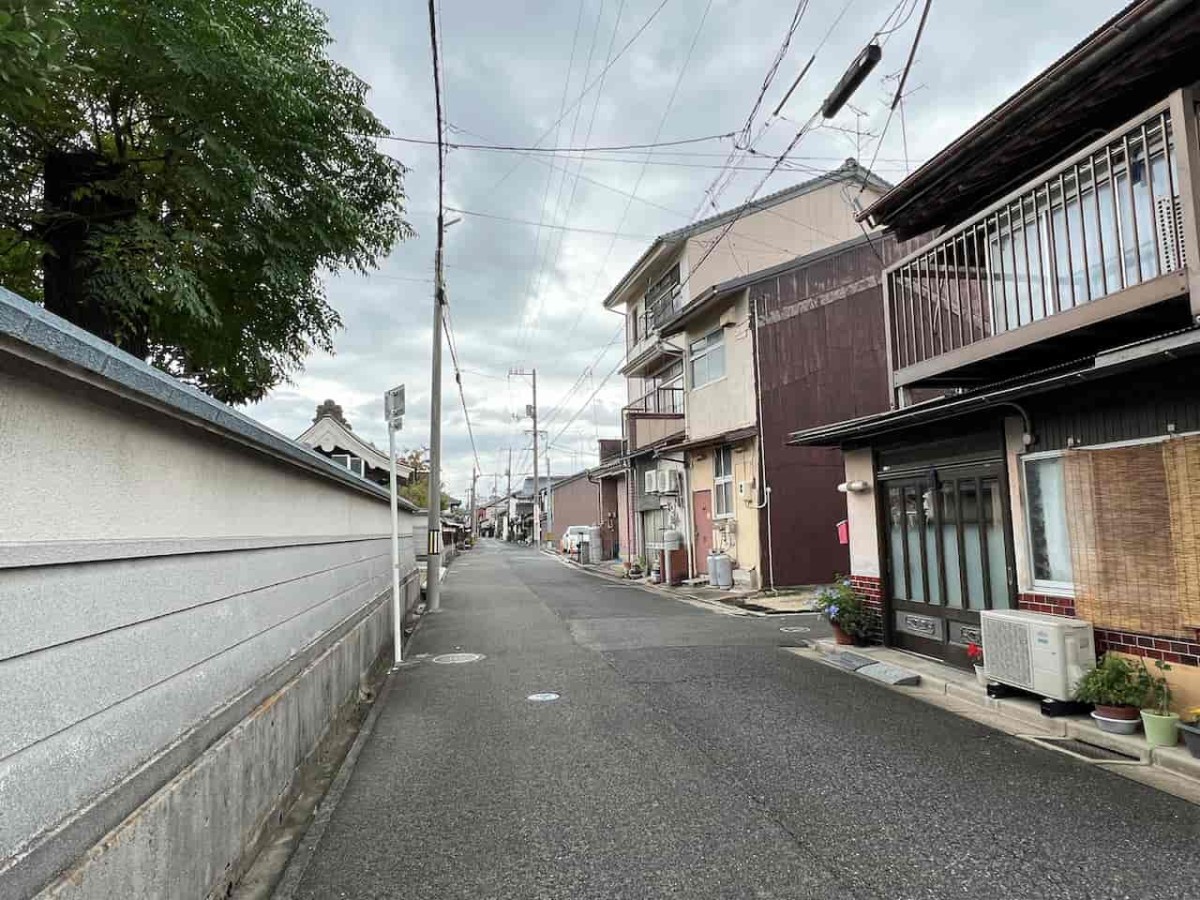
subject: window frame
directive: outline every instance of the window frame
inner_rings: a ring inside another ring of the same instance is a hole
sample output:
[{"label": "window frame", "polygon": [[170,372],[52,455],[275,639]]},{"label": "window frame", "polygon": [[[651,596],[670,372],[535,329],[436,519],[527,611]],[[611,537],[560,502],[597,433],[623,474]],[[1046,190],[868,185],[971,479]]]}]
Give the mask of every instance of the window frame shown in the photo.
[{"label": "window frame", "polygon": [[1075,582],[1063,582],[1037,578],[1035,569],[1031,507],[1028,485],[1028,464],[1053,459],[1065,460],[1069,450],[1051,450],[1020,455],[1020,482],[1024,536],[1024,547],[1027,559],[1030,591],[1067,598],[1074,598],[1076,591]]},{"label": "window frame", "polygon": [[[733,445],[724,445],[714,448],[713,457],[713,496],[712,515],[714,519],[730,519],[736,517],[736,509],[733,491]],[[729,485],[729,498],[728,509],[724,512],[718,512],[718,498],[723,496],[721,489],[725,484]],[[719,463],[723,453],[728,455],[728,467],[725,475],[718,474]]]},{"label": "window frame", "polygon": [[[724,379],[727,375],[727,368],[728,362],[726,353],[725,330],[724,326],[720,326],[695,339],[688,341],[688,359],[687,374],[690,390],[696,390]],[[696,365],[698,361],[707,359],[718,347],[721,351],[722,365],[721,374],[715,377],[708,377],[703,382],[697,383],[696,378]],[[705,342],[705,346],[697,352],[694,345]]]}]

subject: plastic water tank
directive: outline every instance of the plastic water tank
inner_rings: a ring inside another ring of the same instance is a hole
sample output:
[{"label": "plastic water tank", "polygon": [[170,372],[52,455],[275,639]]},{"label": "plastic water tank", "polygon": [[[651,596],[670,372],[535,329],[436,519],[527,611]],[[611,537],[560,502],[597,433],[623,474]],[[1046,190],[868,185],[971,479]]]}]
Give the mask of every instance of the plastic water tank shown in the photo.
[{"label": "plastic water tank", "polygon": [[731,588],[733,584],[732,567],[732,558],[724,553],[714,553],[709,555],[708,559],[709,581],[710,585],[723,589]]}]

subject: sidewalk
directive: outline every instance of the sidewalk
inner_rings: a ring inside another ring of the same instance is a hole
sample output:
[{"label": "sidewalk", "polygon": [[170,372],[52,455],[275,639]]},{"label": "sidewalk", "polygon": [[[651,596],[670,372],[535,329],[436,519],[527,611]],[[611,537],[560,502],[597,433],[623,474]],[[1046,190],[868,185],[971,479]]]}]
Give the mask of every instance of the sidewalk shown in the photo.
[{"label": "sidewalk", "polygon": [[728,589],[715,588],[705,583],[674,586],[652,582],[649,576],[638,578],[625,577],[620,563],[610,560],[597,563],[581,563],[566,555],[542,549],[546,555],[563,560],[580,569],[619,582],[637,584],[647,589],[674,596],[709,602],[718,602],[742,609],[764,613],[793,613],[814,611],[816,595],[821,590],[820,586],[784,589],[778,592],[738,586]]}]

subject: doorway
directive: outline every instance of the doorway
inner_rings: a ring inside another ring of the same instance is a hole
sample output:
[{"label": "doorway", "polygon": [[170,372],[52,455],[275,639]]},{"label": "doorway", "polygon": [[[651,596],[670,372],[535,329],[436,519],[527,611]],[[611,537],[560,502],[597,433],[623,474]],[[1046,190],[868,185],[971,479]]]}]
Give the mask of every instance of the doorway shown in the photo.
[{"label": "doorway", "polygon": [[707,558],[712,549],[712,519],[711,512],[712,494],[711,489],[693,492],[694,542],[695,551],[694,558],[694,565],[697,571],[692,573],[694,577],[698,577],[702,571],[706,571]]},{"label": "doorway", "polygon": [[980,642],[980,610],[1012,608],[1015,593],[1007,480],[1002,460],[931,466],[921,473],[881,474],[880,487],[882,557],[886,564],[887,621],[884,626],[892,645],[963,666],[968,666],[967,644]]}]

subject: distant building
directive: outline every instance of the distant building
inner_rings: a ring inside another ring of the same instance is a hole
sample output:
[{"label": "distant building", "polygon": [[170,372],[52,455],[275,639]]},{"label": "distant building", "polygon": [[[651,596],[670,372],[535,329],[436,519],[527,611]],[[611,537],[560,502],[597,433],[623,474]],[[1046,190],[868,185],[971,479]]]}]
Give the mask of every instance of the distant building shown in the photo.
[{"label": "distant building", "polygon": [[[362,477],[377,484],[388,485],[390,480],[388,457],[371,443],[354,434],[350,425],[343,415],[342,407],[331,400],[327,400],[316,408],[313,424],[297,438],[299,442],[324,455]],[[397,479],[400,484],[407,484],[414,472],[410,466],[397,462]]]}]

